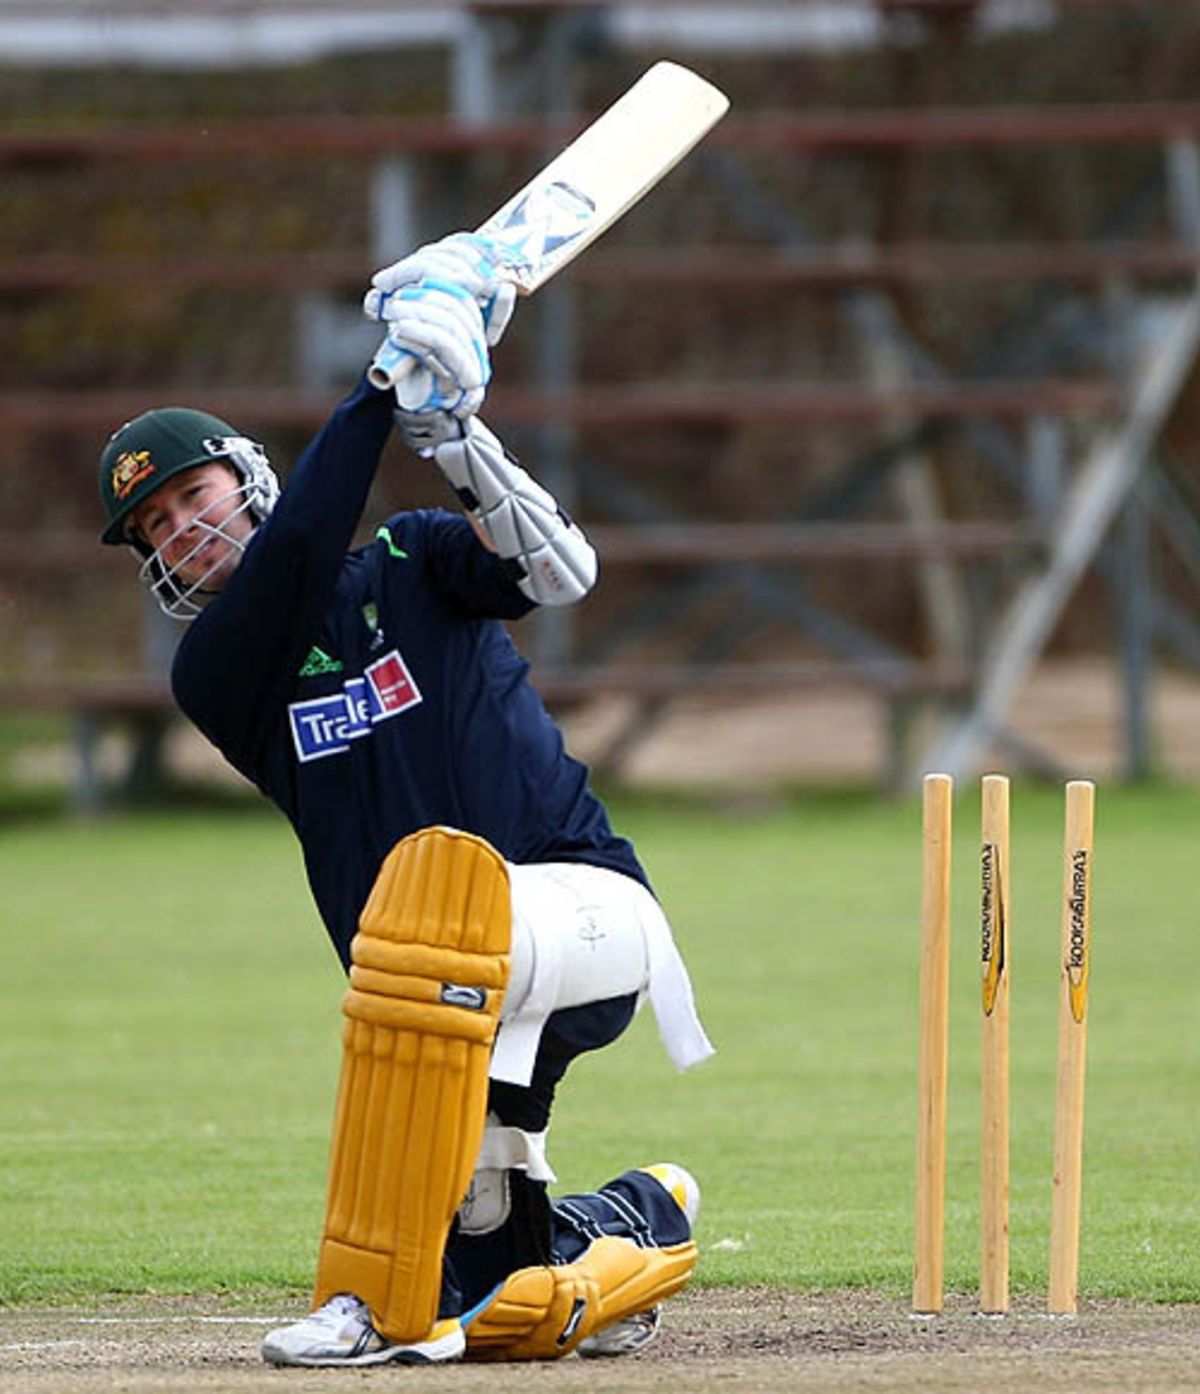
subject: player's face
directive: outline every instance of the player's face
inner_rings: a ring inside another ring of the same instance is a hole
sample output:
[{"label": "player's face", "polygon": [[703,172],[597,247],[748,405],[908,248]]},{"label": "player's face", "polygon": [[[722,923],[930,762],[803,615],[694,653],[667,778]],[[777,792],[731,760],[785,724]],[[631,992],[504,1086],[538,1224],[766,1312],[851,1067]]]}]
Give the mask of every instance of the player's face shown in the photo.
[{"label": "player's face", "polygon": [[245,507],[244,497],[237,474],[221,461],[197,465],[170,478],[138,506],[133,515],[134,525],[151,550],[157,553],[164,569],[174,575],[182,588],[197,587],[208,593],[221,590],[238,565],[244,544],[255,526]]}]

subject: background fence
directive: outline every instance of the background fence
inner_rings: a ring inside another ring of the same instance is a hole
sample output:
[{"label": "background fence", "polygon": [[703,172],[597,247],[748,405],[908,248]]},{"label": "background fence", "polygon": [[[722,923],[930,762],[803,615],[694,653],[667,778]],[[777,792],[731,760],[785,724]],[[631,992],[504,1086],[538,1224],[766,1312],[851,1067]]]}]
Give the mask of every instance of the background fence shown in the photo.
[{"label": "background fence", "polygon": [[[962,772],[989,758],[1058,774],[1073,756],[1031,736],[1021,706],[1031,680],[1072,658],[1109,682],[1113,771],[1138,778],[1166,765],[1154,698],[1168,681],[1191,693],[1200,663],[1200,507],[1194,358],[1200,323],[1200,104],[1194,102],[1200,15],[1190,4],[866,4],[202,5],[0,4],[0,341],[0,654],[7,707],[52,709],[76,723],[80,798],[95,799],[95,740],[112,722],[135,729],[135,771],[147,769],[170,722],[164,680],[174,636],[138,596],[128,561],[96,547],[95,457],[109,430],[152,404],[202,405],[263,440],[281,473],[364,363],[376,336],[356,306],[369,272],[423,240],[479,221],[651,62],[666,55],[697,67],[731,94],[733,111],[702,148],[588,254],[522,308],[498,355],[488,419],[597,535],[604,584],[578,612],[539,616],[522,638],[545,694],[589,739],[588,756],[616,777],[682,712],[710,742],[717,711],[870,710],[874,777],[899,788],[932,762]],[[371,518],[411,503],[447,502],[440,479],[393,447],[370,504]],[[848,751],[864,729],[844,723]]]}]

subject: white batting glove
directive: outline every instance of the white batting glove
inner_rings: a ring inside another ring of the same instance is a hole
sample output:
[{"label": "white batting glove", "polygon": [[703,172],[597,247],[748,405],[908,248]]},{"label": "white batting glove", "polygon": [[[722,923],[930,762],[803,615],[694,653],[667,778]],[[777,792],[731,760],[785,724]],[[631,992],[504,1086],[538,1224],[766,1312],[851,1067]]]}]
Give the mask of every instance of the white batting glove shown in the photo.
[{"label": "white batting glove", "polygon": [[403,410],[425,412],[444,410],[462,419],[475,413],[482,404],[491,371],[485,327],[479,306],[469,292],[454,283],[426,279],[415,285],[405,285],[380,297],[377,316],[387,325],[388,345],[398,355],[409,355],[415,362],[395,383],[396,399]]},{"label": "white batting glove", "polygon": [[402,287],[429,282],[455,284],[471,295],[479,306],[485,327],[486,341],[490,347],[498,343],[513,313],[516,295],[515,284],[503,274],[505,265],[503,250],[499,243],[475,233],[459,232],[423,247],[395,263],[375,273],[364,301],[364,311],[370,318],[383,319],[379,304]]}]

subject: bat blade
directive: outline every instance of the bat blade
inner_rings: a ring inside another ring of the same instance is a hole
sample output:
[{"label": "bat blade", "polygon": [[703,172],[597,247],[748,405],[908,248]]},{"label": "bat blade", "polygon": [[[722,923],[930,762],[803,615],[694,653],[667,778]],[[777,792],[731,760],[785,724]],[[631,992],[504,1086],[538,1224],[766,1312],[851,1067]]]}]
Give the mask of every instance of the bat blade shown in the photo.
[{"label": "bat blade", "polygon": [[[676,166],[728,110],[729,101],[720,90],[684,66],[662,60],[651,67],[643,76],[477,230],[502,247],[504,273],[523,295],[532,294],[594,241]],[[371,382],[380,388],[401,382],[415,363],[414,358],[385,340],[368,371]]]},{"label": "bat blade", "polygon": [[632,87],[478,229],[480,233],[501,241],[512,253],[506,265],[519,290],[529,295],[580,253],[678,164],[728,110],[728,99],[717,88],[683,66],[663,60],[649,69]]}]

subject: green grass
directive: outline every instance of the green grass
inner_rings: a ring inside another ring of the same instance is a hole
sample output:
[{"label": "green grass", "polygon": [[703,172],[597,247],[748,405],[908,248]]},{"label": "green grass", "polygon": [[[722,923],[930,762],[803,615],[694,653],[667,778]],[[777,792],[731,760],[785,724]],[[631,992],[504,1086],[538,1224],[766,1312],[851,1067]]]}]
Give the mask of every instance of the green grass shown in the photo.
[{"label": "green grass", "polygon": [[[35,820],[0,825],[0,914],[5,970],[0,982],[0,1302],[51,1300],[104,1292],[229,1292],[250,1296],[309,1284],[322,1211],[328,1128],[338,1063],[340,973],[310,905],[296,848],[283,822],[268,814],[180,812],[82,822]],[[562,1187],[587,1186],[635,1162],[678,1156],[704,1183],[702,1281],[780,1283],[809,1290],[866,1284],[901,1296],[910,1284],[915,1096],[919,809],[830,794],[765,812],[618,800],[615,819],[637,839],[687,952],[717,1058],[682,1077],[665,1062],[648,1011],[616,1047],[576,1063],[560,1098],[550,1144]],[[1085,1294],[1200,1301],[1200,990],[1193,963],[1199,794],[1160,788],[1099,791],[1081,1283]],[[1017,1293],[1045,1289],[1053,1105],[1061,801],[1057,791],[1016,787],[1013,800],[1013,1284]],[[947,1239],[947,1286],[970,1293],[977,1282],[978,1165],[977,794],[970,788],[958,801]]]}]

